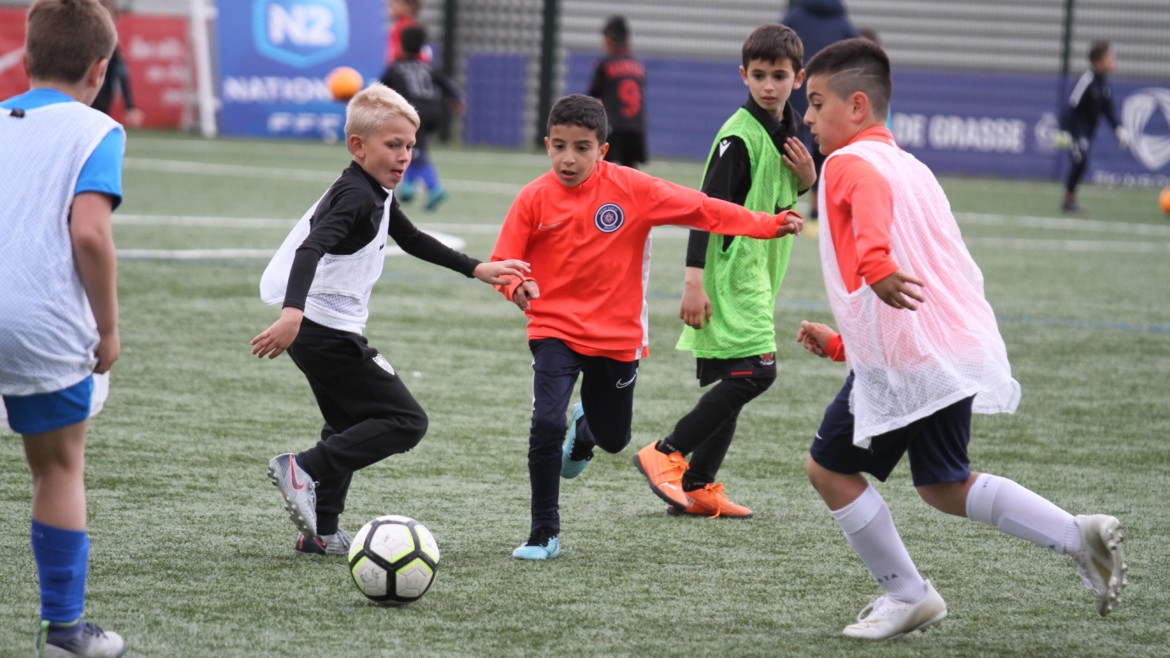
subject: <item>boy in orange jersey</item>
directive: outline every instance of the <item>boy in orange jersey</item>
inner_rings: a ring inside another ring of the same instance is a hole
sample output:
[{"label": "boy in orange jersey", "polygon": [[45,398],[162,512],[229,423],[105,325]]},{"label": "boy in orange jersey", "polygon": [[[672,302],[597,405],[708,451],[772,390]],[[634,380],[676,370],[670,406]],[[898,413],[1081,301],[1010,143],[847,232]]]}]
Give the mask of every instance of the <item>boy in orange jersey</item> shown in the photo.
[{"label": "boy in orange jersey", "polygon": [[[532,518],[529,539],[512,553],[515,558],[533,560],[555,558],[560,555],[559,479],[579,476],[597,446],[610,453],[620,452],[630,440],[637,361],[647,354],[648,338],[646,291],[649,268],[649,234],[652,227],[673,223],[722,234],[769,238],[798,233],[804,224],[799,215],[788,211],[774,215],[751,210],[604,160],[608,120],[602,104],[589,96],[575,94],[561,98],[550,111],[545,144],[553,169],[522,189],[506,216],[491,259],[522,258],[531,263],[531,276],[496,287],[527,314],[529,346],[533,354],[534,404],[528,451]],[[571,422],[566,429],[565,414],[578,375],[582,376],[581,402],[574,407]]]},{"label": "boy in orange jersey", "polygon": [[1020,395],[993,312],[983,294],[983,276],[966,248],[944,193],[929,168],[899,148],[885,125],[892,89],[888,57],[875,42],[859,38],[838,42],[819,52],[806,66],[809,107],[804,119],[826,159],[821,184],[821,260],[828,296],[840,335],[823,324],[804,322],[796,338],[812,353],[848,363],[850,371],[840,392],[826,410],[806,462],[807,476],[883,592],[844,631],[845,636],[873,640],[891,639],[938,624],[947,614],[946,602],[917,569],[899,535],[887,504],[862,473],[884,481],[904,455],[908,455],[913,484],[924,501],[942,512],[975,520],[1073,559],[1102,616],[1112,612],[1127,581],[1119,520],[1104,514],[1075,516],[1009,478],[971,471],[968,453],[972,413],[1014,412]]}]

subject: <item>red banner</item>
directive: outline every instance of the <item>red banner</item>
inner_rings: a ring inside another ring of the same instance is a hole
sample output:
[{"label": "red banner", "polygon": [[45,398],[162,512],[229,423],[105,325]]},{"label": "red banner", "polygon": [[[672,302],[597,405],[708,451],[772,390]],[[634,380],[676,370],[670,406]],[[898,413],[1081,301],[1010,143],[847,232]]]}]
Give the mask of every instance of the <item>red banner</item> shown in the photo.
[{"label": "red banner", "polygon": [[23,68],[23,46],[26,9],[16,8],[0,7],[0,99],[4,99],[26,91],[28,87],[28,80]]},{"label": "red banner", "polygon": [[[133,14],[123,14],[118,21],[120,47],[130,72],[130,86],[136,106],[144,113],[144,127],[175,128],[181,124],[185,99],[193,94],[194,84],[189,44],[187,20],[182,18]],[[0,12],[0,100],[28,90],[28,79],[24,72],[22,60],[26,9],[1,7]],[[118,94],[110,113],[120,121],[124,108],[122,97]]]}]

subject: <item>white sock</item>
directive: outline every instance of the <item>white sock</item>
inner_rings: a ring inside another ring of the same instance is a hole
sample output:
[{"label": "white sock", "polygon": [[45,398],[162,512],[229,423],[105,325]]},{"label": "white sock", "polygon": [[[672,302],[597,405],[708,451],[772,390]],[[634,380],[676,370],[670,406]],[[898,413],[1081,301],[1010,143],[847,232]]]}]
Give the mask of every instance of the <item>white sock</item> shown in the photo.
[{"label": "white sock", "polygon": [[916,603],[925,596],[926,588],[925,583],[910,557],[894,525],[890,511],[881,495],[870,485],[853,503],[831,513],[844,532],[846,538],[879,584],[892,598],[909,603]]},{"label": "white sock", "polygon": [[1081,539],[1073,516],[1050,501],[1009,479],[984,473],[978,476],[967,497],[966,508],[968,518],[994,526],[1002,532],[1050,549],[1058,553],[1068,554],[1080,549]]}]

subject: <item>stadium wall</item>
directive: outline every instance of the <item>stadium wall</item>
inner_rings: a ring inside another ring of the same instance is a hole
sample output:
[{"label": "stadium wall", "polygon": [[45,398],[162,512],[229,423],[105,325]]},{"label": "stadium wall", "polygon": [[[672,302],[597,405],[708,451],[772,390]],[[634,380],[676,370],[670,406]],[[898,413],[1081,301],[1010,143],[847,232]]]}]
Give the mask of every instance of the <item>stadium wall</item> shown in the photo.
[{"label": "stadium wall", "polygon": [[[1134,149],[1123,153],[1109,137],[1098,140],[1090,176],[1099,181],[1134,184],[1165,184],[1170,172],[1170,54],[1170,2],[1166,0],[981,0],[977,2],[942,2],[935,0],[846,0],[854,24],[875,29],[896,66],[892,125],[901,143],[942,172],[1046,178],[1059,175],[1064,159],[1050,147],[1055,116],[1068,88],[1084,68],[1089,42],[1100,37],[1114,41],[1120,62],[1114,81],[1119,111],[1135,137]],[[705,158],[713,131],[747,95],[735,74],[742,38],[760,23],[778,20],[787,7],[783,0],[724,0],[720,2],[645,0],[635,3],[610,0],[424,0],[420,21],[427,25],[440,61],[467,90],[469,105],[454,131],[465,143],[524,148],[539,138],[541,60],[552,61],[553,95],[585,90],[592,62],[600,53],[600,26],[608,15],[622,13],[631,21],[634,51],[647,62],[651,157]],[[332,64],[351,64],[373,79],[381,69],[378,42],[385,42],[385,3],[366,0],[217,0],[231,14],[257,6],[346,5],[362,46],[300,70],[282,70],[258,57],[248,85],[258,94],[273,85],[296,92],[315,107],[274,108],[226,102],[239,99],[241,78],[230,79],[235,96],[225,99],[225,71],[236,65],[241,45],[260,37],[246,31],[220,33],[217,96],[225,104],[219,123],[231,126],[250,111],[265,128],[248,133],[331,138],[322,124],[335,125],[339,108],[329,105],[319,79]],[[171,109],[146,111],[150,125],[188,125],[191,102],[190,64],[178,58],[144,66],[139,57],[176,52],[173,47],[157,44],[127,49],[137,95],[145,102],[157,81],[169,85],[162,94]],[[15,29],[27,0],[0,0],[0,65],[0,90],[19,89],[24,84],[11,60]],[[129,27],[159,18],[182,22],[190,8],[191,0],[132,0],[120,24],[124,44],[136,44]],[[541,52],[544,7],[554,1],[558,6],[553,53]]]}]

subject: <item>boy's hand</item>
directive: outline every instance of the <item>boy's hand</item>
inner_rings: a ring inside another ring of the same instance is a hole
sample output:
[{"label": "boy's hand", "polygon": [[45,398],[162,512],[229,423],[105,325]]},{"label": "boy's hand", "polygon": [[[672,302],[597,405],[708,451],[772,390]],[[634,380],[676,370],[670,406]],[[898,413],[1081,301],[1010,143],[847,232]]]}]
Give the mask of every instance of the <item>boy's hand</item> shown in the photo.
[{"label": "boy's hand", "polygon": [[262,333],[253,338],[251,342],[252,348],[251,353],[259,358],[266,356],[273,359],[285,352],[295,339],[299,331],[303,317],[303,310],[290,307],[284,307],[281,313],[281,317]]},{"label": "boy's hand", "polygon": [[473,277],[490,284],[497,285],[506,285],[512,282],[507,276],[513,276],[520,279],[524,279],[526,274],[530,273],[530,266],[527,262],[516,259],[481,263],[473,271]]},{"label": "boy's hand", "polygon": [[794,211],[788,210],[780,213],[776,216],[783,219],[783,223],[779,226],[775,237],[783,237],[787,235],[798,235],[803,228],[804,221],[802,217]]},{"label": "boy's hand", "polygon": [[871,287],[881,300],[891,307],[899,309],[916,310],[918,306],[913,302],[924,303],[924,297],[920,292],[910,287],[911,284],[920,287],[925,287],[925,282],[901,270],[899,270],[872,284]]},{"label": "boy's hand", "polygon": [[536,281],[531,279],[527,279],[517,287],[512,296],[512,301],[523,311],[528,311],[530,307],[530,301],[539,298],[539,290]]},{"label": "boy's hand", "polygon": [[99,335],[99,341],[95,353],[97,359],[97,363],[94,370],[95,374],[103,374],[109,371],[114,362],[120,357],[120,338],[117,329],[112,330],[114,331]]},{"label": "boy's hand", "polygon": [[680,306],[679,317],[686,325],[696,329],[702,329],[705,321],[709,321],[712,313],[712,306],[709,298],[705,291],[703,283],[703,269],[696,267],[687,267],[684,282],[684,290]]},{"label": "boy's hand", "polygon": [[801,342],[806,349],[816,355],[822,357],[828,357],[825,349],[829,341],[836,332],[825,324],[802,321],[801,326],[796,336],[796,341]]},{"label": "boy's hand", "polygon": [[798,190],[807,190],[816,182],[817,176],[813,159],[803,142],[797,137],[789,137],[784,144],[783,162],[796,174],[799,183]]}]

